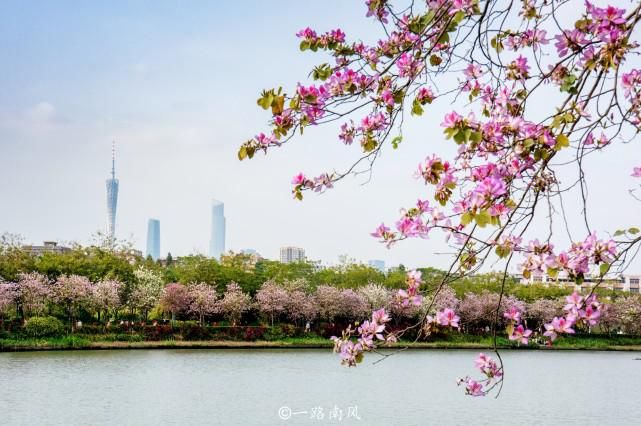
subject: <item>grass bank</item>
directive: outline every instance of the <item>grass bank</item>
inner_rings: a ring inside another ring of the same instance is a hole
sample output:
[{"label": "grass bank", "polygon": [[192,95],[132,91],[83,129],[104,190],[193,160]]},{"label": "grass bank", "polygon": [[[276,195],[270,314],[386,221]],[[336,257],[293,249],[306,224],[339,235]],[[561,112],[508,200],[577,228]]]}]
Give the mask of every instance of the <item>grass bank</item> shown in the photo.
[{"label": "grass bank", "polygon": [[[93,336],[72,335],[58,338],[19,339],[14,338],[0,339],[0,352],[21,351],[78,350],[143,349],[309,349],[313,348],[328,349],[332,347],[332,342],[327,339],[316,337],[288,338],[268,341],[203,340],[187,341],[183,340],[137,341],[121,341]],[[536,344],[520,346],[504,338],[498,338],[498,344],[501,349],[536,350],[593,350],[616,351],[641,351],[641,336],[588,336],[571,336],[558,339],[552,347]],[[446,338],[423,342],[400,342],[390,348],[429,349],[475,349],[484,350],[493,348],[492,338],[488,336],[453,335]]]}]

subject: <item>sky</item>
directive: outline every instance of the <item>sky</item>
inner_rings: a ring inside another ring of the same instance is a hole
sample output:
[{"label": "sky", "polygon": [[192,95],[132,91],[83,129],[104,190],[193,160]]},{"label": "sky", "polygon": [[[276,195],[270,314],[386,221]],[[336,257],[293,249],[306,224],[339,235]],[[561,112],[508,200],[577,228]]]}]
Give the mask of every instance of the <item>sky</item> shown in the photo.
[{"label": "sky", "polygon": [[[120,182],[117,218],[117,238],[130,240],[144,252],[148,218],[158,218],[161,223],[161,253],[171,252],[173,256],[208,252],[211,199],[224,201],[227,224],[227,250],[254,249],[266,257],[277,259],[280,246],[292,245],[306,248],[308,258],[337,263],[337,256],[345,253],[358,260],[383,259],[390,265],[445,267],[451,258],[440,237],[405,242],[389,250],[368,235],[382,221],[393,222],[402,206],[412,205],[425,188],[412,176],[419,162],[434,151],[446,156],[455,149],[443,139],[439,124],[446,105],[408,123],[400,150],[384,152],[371,177],[361,176],[346,179],[333,190],[319,196],[310,193],[302,203],[292,199],[290,180],[299,170],[315,175],[347,166],[359,156],[358,146],[346,147],[338,142],[335,128],[308,128],[305,136],[254,160],[239,162],[236,157],[239,144],[267,128],[268,114],[255,105],[261,89],[282,86],[289,89],[304,80],[312,67],[328,58],[299,50],[295,32],[308,25],[322,31],[337,27],[368,42],[381,36],[379,26],[364,17],[364,2],[333,0],[310,2],[276,0],[272,1],[186,2],[155,1],[109,2],[3,2],[0,18],[0,54],[4,63],[0,87],[0,232],[17,233],[33,244],[48,240],[90,242],[91,235],[106,228],[106,180],[110,172],[112,139],[116,144],[116,174]],[[595,176],[591,184],[591,213],[596,229],[614,232],[613,224],[639,225],[640,205],[627,194],[633,184],[628,173],[638,162],[638,149],[630,144],[614,147],[609,155],[588,160]],[[581,209],[572,199],[566,207],[573,219]]]}]

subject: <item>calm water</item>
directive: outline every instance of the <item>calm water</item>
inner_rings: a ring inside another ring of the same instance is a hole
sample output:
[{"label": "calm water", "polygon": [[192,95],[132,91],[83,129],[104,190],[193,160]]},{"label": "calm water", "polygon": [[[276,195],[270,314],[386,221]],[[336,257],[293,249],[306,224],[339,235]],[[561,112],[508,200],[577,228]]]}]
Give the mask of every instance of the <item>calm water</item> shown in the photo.
[{"label": "calm water", "polygon": [[[227,425],[303,425],[339,424],[384,425],[505,424],[634,424],[641,425],[641,361],[635,361],[641,354],[621,352],[503,352],[507,375],[500,399],[465,397],[455,383],[457,376],[473,373],[474,351],[409,351],[391,357],[376,365],[366,363],[355,369],[340,368],[336,357],[326,351],[298,350],[136,350],[21,353],[0,353],[0,425],[82,425],[105,424],[130,425],[189,424]],[[325,418],[319,419],[320,407]]]}]

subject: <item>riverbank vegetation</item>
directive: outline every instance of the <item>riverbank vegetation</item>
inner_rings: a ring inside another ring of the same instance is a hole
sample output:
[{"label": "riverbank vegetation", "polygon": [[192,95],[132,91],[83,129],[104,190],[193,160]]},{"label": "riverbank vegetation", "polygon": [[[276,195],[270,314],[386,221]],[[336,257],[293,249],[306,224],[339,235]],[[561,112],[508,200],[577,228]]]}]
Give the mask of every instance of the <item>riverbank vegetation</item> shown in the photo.
[{"label": "riverbank vegetation", "polygon": [[[400,344],[468,345],[488,345],[499,296],[501,276],[491,273],[479,274],[454,282],[439,292],[437,298],[425,297],[420,306],[405,306],[396,296],[407,271],[401,266],[385,273],[363,265],[347,265],[319,270],[309,263],[283,264],[242,254],[225,256],[220,262],[200,256],[190,256],[160,263],[134,256],[128,251],[94,247],[76,247],[67,253],[47,253],[34,257],[15,246],[3,245],[0,254],[0,343],[1,347],[89,347],[93,345],[151,342],[278,342],[286,345],[293,339],[307,345],[329,346],[329,337],[341,334],[346,325],[364,320],[373,309],[386,308],[392,315],[391,330],[404,331]],[[641,301],[638,296],[603,291],[600,296],[605,305],[599,328],[578,331],[592,334],[581,337],[579,347],[604,347],[621,344],[634,345],[641,330]],[[501,299],[501,309],[517,308],[534,334],[532,340],[534,344],[543,332],[543,325],[562,313],[564,298],[572,291],[567,288],[520,284],[513,281],[506,284],[506,294]],[[410,327],[419,317],[446,309],[455,309],[460,318],[459,329],[428,333]],[[438,282],[444,272],[431,268],[422,268],[424,291],[429,294],[431,286]],[[572,339],[559,339],[554,345],[562,346]]]}]

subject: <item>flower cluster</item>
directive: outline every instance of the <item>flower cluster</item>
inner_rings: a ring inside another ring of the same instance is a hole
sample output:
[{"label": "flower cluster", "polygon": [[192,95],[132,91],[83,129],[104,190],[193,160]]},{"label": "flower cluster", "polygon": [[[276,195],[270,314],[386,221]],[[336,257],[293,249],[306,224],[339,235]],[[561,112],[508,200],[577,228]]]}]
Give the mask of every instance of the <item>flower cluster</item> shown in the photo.
[{"label": "flower cluster", "polygon": [[549,40],[546,38],[547,32],[541,29],[529,29],[520,33],[509,34],[505,37],[504,46],[511,50],[516,51],[525,47],[531,47],[536,50],[539,46],[548,44]]},{"label": "flower cluster", "polygon": [[478,380],[468,377],[459,379],[457,383],[460,385],[465,385],[465,394],[472,396],[485,396],[489,391],[494,386],[502,379],[503,373],[503,369],[498,365],[494,359],[483,353],[480,353],[475,361],[475,365],[484,376],[483,378]]},{"label": "flower cluster", "polygon": [[301,50],[311,49],[315,51],[319,48],[327,49],[328,48],[333,49],[339,44],[345,42],[345,33],[340,29],[335,29],[318,36],[316,32],[308,27],[299,31],[296,36],[302,39],[301,44]]},{"label": "flower cluster", "polygon": [[[446,240],[458,250],[455,262],[464,274],[488,259],[486,254],[493,250],[499,258],[510,258],[517,251],[525,256],[519,267],[526,279],[535,273],[545,273],[552,278],[562,270],[578,283],[596,267],[603,276],[624,251],[623,244],[591,234],[583,241],[573,242],[567,250],[557,252],[549,241],[523,243],[521,239],[540,210],[538,200],[559,198],[575,188],[556,179],[558,169],[569,161],[581,166],[581,158],[592,151],[604,149],[623,136],[623,124],[632,124],[636,131],[641,125],[641,70],[625,71],[619,67],[640,45],[633,39],[639,19],[639,6],[629,11],[613,6],[598,7],[586,0],[582,10],[567,4],[558,4],[576,15],[572,26],[555,30],[549,24],[561,13],[555,4],[525,0],[520,8],[505,7],[505,19],[490,20],[476,0],[433,0],[396,10],[389,0],[366,0],[367,15],[377,19],[384,29],[382,38],[373,43],[347,43],[341,30],[320,35],[308,28],[299,32],[302,50],[324,48],[332,57],[332,64],[319,64],[311,74],[317,84],[299,84],[292,97],[275,90],[265,91],[257,103],[272,113],[272,136],[260,134],[240,147],[239,158],[251,157],[255,151],[282,145],[305,126],[336,122],[341,125],[338,138],[343,144],[362,148],[363,153],[346,173],[324,174],[312,179],[300,174],[293,181],[295,198],[302,199],[303,190],[322,191],[363,165],[373,165],[387,142],[397,149],[408,98],[412,115],[423,115],[423,107],[437,99],[427,83],[438,89],[438,97],[468,98],[442,117],[443,137],[455,144],[455,153],[449,159],[433,153],[418,165],[416,176],[428,186],[428,196],[422,195],[415,205],[402,209],[394,225],[381,224],[372,234],[388,246],[407,238],[427,238],[437,229],[443,232]],[[550,333],[569,333],[577,323],[588,326],[598,318],[598,305],[591,299],[574,312],[548,322]],[[421,303],[420,276],[408,276],[408,286],[396,294],[396,306],[415,309]],[[515,311],[508,311],[502,321],[509,320],[508,333],[511,340],[526,344],[531,336]],[[547,86],[560,102],[531,115],[532,97],[548,95],[538,88]],[[453,326],[455,313],[443,310],[430,323]],[[513,29],[504,28],[503,23],[518,21],[517,16],[509,16],[515,9],[522,21]],[[453,85],[438,79],[444,73],[456,73]],[[484,388],[470,382],[470,394],[485,393]],[[358,342],[346,347],[345,352],[359,353]],[[641,170],[634,170],[633,176],[641,176]],[[478,33],[463,28],[480,28]]]},{"label": "flower cluster", "polygon": [[549,337],[551,343],[558,337],[558,334],[574,334],[575,330],[571,327],[582,325],[588,327],[596,325],[601,315],[601,310],[602,306],[597,300],[596,295],[592,295],[585,298],[576,292],[566,298],[566,304],[563,309],[567,313],[562,317],[554,317],[552,321],[545,325],[545,336]]},{"label": "flower cluster", "polygon": [[592,233],[582,242],[573,244],[569,250],[555,253],[553,243],[542,243],[537,240],[531,241],[528,247],[523,249],[527,254],[525,259],[520,266],[525,277],[530,277],[533,272],[542,273],[544,272],[553,277],[557,275],[560,270],[566,271],[572,277],[579,280],[589,273],[593,265],[609,265],[617,257],[617,247],[614,240],[601,240],[597,238],[596,234]]},{"label": "flower cluster", "polygon": [[622,75],[621,80],[621,84],[624,90],[624,96],[630,103],[630,108],[631,120],[633,124],[641,128],[641,69],[634,69],[629,72]]},{"label": "flower cluster", "polygon": [[371,319],[365,321],[354,330],[351,325],[344,331],[341,338],[334,336],[330,339],[334,342],[334,352],[339,353],[341,360],[341,364],[352,367],[363,361],[364,352],[370,351],[376,348],[376,342],[394,342],[395,338],[393,334],[385,335],[386,324],[391,320],[385,309],[380,309],[373,312]]},{"label": "flower cluster", "polygon": [[396,295],[396,300],[397,304],[403,307],[420,306],[423,299],[420,293],[420,285],[423,284],[422,275],[420,271],[410,271],[407,275],[406,281],[407,289],[399,289]]},{"label": "flower cluster", "polygon": [[503,315],[509,322],[507,329],[507,332],[509,340],[515,341],[521,344],[527,345],[530,337],[532,333],[532,330],[526,329],[521,323],[521,313],[519,309],[515,306],[511,306]]}]

